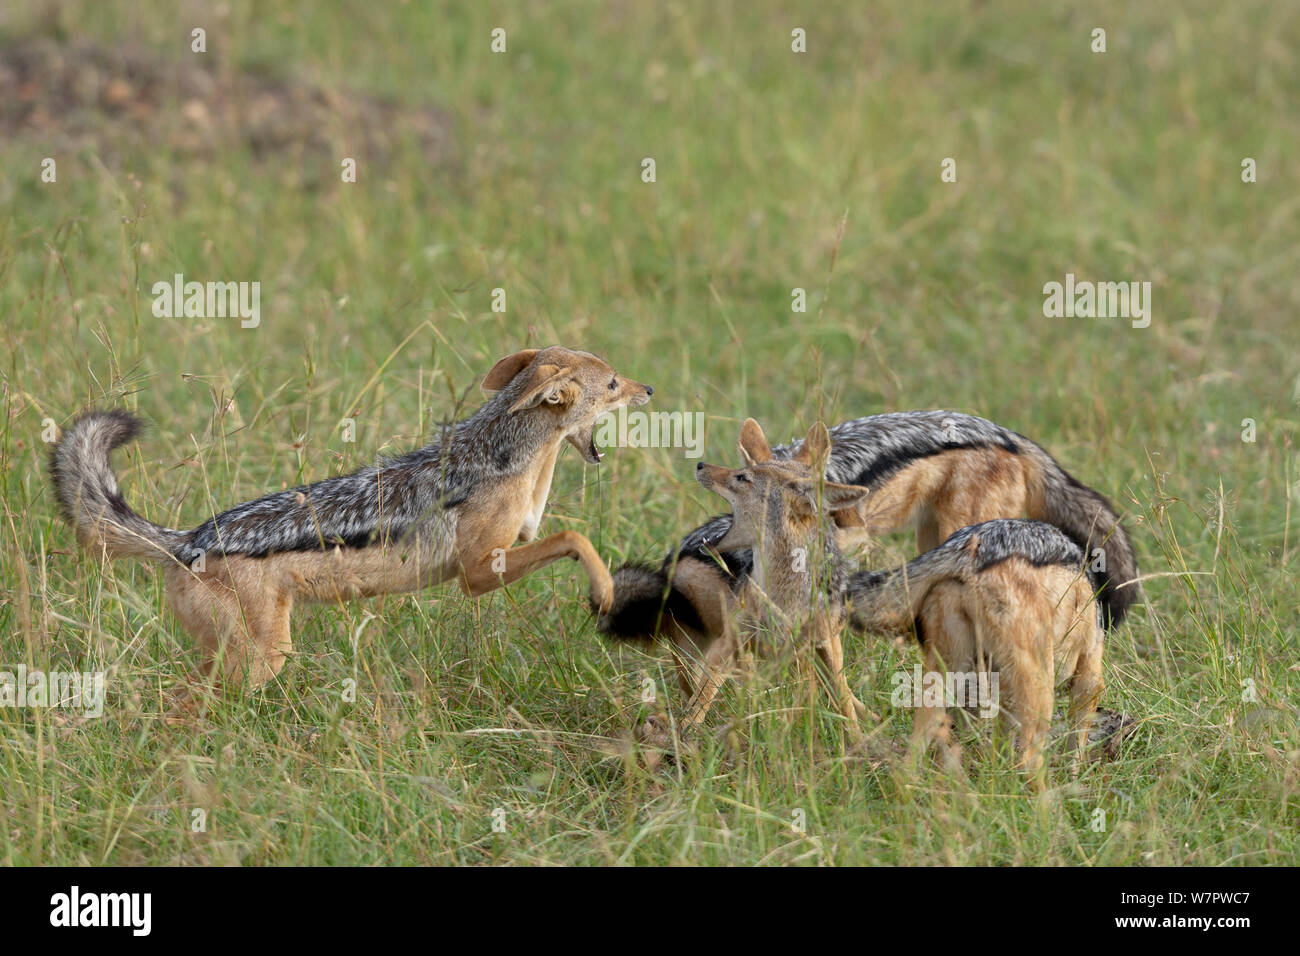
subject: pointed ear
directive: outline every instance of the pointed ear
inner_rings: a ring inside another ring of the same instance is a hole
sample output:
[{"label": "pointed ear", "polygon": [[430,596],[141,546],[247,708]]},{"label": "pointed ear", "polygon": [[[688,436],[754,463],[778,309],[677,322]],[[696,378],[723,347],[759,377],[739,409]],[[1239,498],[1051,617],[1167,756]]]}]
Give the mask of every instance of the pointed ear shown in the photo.
[{"label": "pointed ear", "polygon": [[842,530],[866,528],[867,524],[859,508],[855,507],[846,507],[837,511],[833,511],[830,516],[835,527]]},{"label": "pointed ear", "polygon": [[574,399],[573,390],[568,386],[575,373],[574,369],[562,369],[558,366],[546,364],[538,367],[535,371],[533,381],[509,409],[511,413],[535,407],[541,404],[563,404]]},{"label": "pointed ear", "polygon": [[863,486],[851,485],[827,482],[823,484],[823,499],[826,509],[831,512],[853,507],[866,499],[869,493],[869,489]]},{"label": "pointed ear", "polygon": [[513,379],[531,363],[538,353],[538,349],[526,349],[500,359],[487,374],[481,384],[482,391],[498,391],[505,388]]},{"label": "pointed ear", "polygon": [[816,472],[824,472],[830,451],[830,440],[828,432],[823,423],[817,422],[810,428],[798,453],[794,456],[794,460],[807,466]]},{"label": "pointed ear", "polygon": [[746,463],[751,465],[769,461],[772,457],[772,452],[760,426],[754,419],[750,418],[743,423],[739,440],[739,450]]},{"label": "pointed ear", "polygon": [[838,528],[861,528],[867,525],[859,505],[865,501],[869,495],[869,491],[866,487],[825,482],[823,486],[823,498],[826,509],[830,514],[833,521]]},{"label": "pointed ear", "polygon": [[867,499],[868,490],[861,485],[838,485],[828,480],[822,487],[822,502],[827,511],[857,511],[859,505]]}]

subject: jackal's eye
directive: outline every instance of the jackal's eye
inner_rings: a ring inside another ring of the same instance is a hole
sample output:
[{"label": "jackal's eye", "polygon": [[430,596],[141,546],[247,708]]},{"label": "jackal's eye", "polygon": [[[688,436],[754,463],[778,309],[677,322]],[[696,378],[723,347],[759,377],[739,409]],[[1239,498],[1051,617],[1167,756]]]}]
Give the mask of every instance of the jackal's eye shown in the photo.
[{"label": "jackal's eye", "polygon": [[611,380],[608,387],[611,390],[615,390],[617,386],[617,382],[616,378]]},{"label": "jackal's eye", "polygon": [[735,475],[735,480],[741,483],[750,483],[751,480],[748,475],[742,472]]}]

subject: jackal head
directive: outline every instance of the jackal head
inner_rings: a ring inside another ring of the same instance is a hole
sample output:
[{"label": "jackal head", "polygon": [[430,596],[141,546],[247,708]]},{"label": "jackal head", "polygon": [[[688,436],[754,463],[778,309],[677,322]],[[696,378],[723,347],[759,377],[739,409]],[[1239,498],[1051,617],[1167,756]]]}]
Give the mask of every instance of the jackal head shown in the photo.
[{"label": "jackal head", "polygon": [[750,418],[742,426],[739,449],[746,466],[734,470],[699,462],[695,474],[700,484],[729,501],[734,515],[731,530],[711,545],[719,551],[754,548],[756,568],[760,562],[770,568],[790,560],[795,549],[804,547],[806,555],[820,534],[830,535],[838,513],[854,509],[867,495],[867,488],[822,481],[830,451],[830,437],[822,422],[812,425],[798,454],[788,459],[775,459],[759,424]]},{"label": "jackal head", "polygon": [[544,416],[554,431],[570,442],[590,464],[599,464],[602,456],[595,446],[593,432],[597,417],[625,406],[638,406],[647,402],[653,393],[653,387],[622,377],[598,356],[553,345],[543,349],[527,349],[503,358],[489,371],[482,384],[484,391],[502,391],[509,415]]}]

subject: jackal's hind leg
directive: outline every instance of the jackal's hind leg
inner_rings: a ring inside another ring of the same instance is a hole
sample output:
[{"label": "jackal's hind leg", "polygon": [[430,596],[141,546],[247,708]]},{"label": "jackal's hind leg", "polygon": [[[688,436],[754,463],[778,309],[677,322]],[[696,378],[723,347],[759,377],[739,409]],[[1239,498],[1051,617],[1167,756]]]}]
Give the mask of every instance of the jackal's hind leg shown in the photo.
[{"label": "jackal's hind leg", "polygon": [[1041,791],[1045,784],[1045,769],[1043,754],[1049,735],[1054,697],[1053,688],[1053,675],[1050,668],[1033,668],[1027,665],[1018,673],[1018,686],[1012,688],[1013,705],[1017,724],[1018,764],[1035,790]]},{"label": "jackal's hind leg", "polygon": [[[962,763],[962,747],[953,741],[954,723],[945,706],[933,706],[923,704],[916,709],[910,743],[911,759],[917,769],[932,746],[936,749],[946,772],[959,779],[966,779]],[[924,667],[929,674],[938,674],[947,671],[943,659],[931,644],[927,644],[924,656]],[[931,641],[940,636],[944,636],[938,627],[932,625],[926,628],[926,633]]]},{"label": "jackal's hind leg", "polygon": [[[734,628],[727,626],[722,634],[709,644],[702,658],[691,662],[689,666],[694,682],[694,691],[687,703],[678,725],[679,736],[685,738],[693,728],[704,720],[724,682],[731,676],[736,664],[738,652],[738,641]],[[658,746],[668,746],[671,742],[669,729],[659,717],[652,717],[642,727],[640,737],[644,742]]]},{"label": "jackal's hind leg", "polygon": [[1102,675],[1102,637],[1098,628],[1096,636],[1080,654],[1070,685],[1070,706],[1069,710],[1071,762],[1072,773],[1077,775],[1088,744],[1089,731],[1095,716],[1099,699],[1104,687]]},{"label": "jackal's hind leg", "polygon": [[223,558],[203,573],[180,567],[167,571],[166,588],[171,607],[180,624],[199,642],[200,662],[198,670],[172,702],[176,714],[192,715],[204,690],[209,687],[215,691],[244,684],[255,689],[278,675],[292,652],[290,620],[293,603],[292,595],[275,586],[273,574],[250,558]]},{"label": "jackal's hind leg", "polygon": [[932,746],[937,752],[944,770],[958,779],[965,779],[965,772],[962,763],[962,747],[953,741],[954,722],[944,708],[921,707],[916,710],[910,744],[911,761],[917,770]]}]

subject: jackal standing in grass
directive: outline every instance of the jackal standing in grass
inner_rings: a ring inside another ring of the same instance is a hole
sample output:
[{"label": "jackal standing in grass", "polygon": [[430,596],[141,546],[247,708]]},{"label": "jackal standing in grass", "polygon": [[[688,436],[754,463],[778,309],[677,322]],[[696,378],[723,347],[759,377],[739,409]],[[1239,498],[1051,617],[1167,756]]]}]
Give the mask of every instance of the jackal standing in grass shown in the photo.
[{"label": "jackal standing in grass", "polygon": [[[848,568],[835,541],[833,516],[856,506],[867,496],[867,488],[827,482],[822,478],[832,446],[825,425],[815,423],[795,455],[776,460],[758,423],[750,418],[742,427],[739,448],[746,465],[734,470],[699,462],[695,474],[700,484],[729,501],[736,517],[717,546],[721,549],[749,549],[753,555],[752,571],[735,591],[712,580],[681,576],[674,583],[699,602],[693,605],[685,594],[678,597],[681,604],[699,617],[690,633],[679,628],[673,634],[680,687],[690,697],[677,729],[683,737],[704,719],[721,686],[752,649],[766,655],[778,650],[763,635],[772,631],[792,639],[794,653],[812,650],[820,673],[850,734],[857,737],[865,706],[854,696],[845,676],[841,633],[847,621]],[[659,745],[668,743],[669,729],[653,717],[641,731],[643,739]],[[627,613],[626,606],[614,606],[602,619],[602,629],[611,634],[608,617]],[[621,595],[646,605],[645,596],[625,587]],[[644,571],[652,590],[660,585],[652,571]]]},{"label": "jackal standing in grass", "polygon": [[[998,674],[999,709],[1015,728],[1020,765],[1037,788],[1043,784],[1043,750],[1049,733],[1057,684],[1070,684],[1070,743],[1077,771],[1103,686],[1102,669],[1104,630],[1092,583],[1085,572],[1083,551],[1058,529],[1044,522],[998,519],[960,529],[940,545],[891,572],[861,571],[850,575],[847,587],[852,628],[875,633],[914,634],[922,649],[928,673]],[[947,767],[960,769],[960,749],[951,741],[951,721],[945,707],[923,702],[914,715],[912,745],[918,756],[936,744]]]}]

